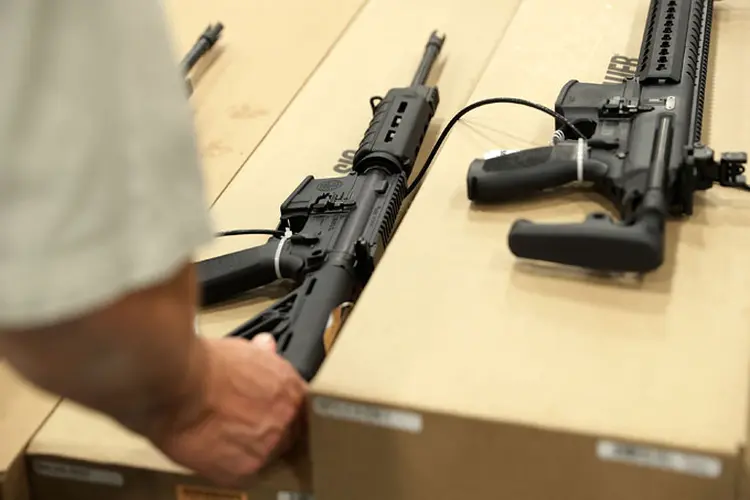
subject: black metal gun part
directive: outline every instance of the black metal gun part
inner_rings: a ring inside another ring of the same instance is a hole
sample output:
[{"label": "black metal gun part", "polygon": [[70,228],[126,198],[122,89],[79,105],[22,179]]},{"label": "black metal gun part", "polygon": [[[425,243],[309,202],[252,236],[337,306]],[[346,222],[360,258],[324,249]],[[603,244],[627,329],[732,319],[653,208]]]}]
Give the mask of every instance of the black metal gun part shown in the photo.
[{"label": "black metal gun part", "polygon": [[594,190],[609,199],[622,219],[616,223],[607,213],[592,213],[583,223],[542,224],[520,219],[513,224],[508,239],[510,249],[517,257],[613,272],[650,272],[664,264],[665,218],[692,215],[694,191],[708,189],[716,183],[733,187],[747,187],[741,177],[747,159],[745,153],[727,153],[717,162],[711,149],[700,144],[714,0],[652,0],[642,42],[637,77],[628,79],[622,84],[596,84],[571,81],[564,86],[555,104],[555,110],[584,132],[586,138],[574,138],[569,126],[556,119],[556,135],[565,139],[553,146],[537,148],[486,160],[475,160],[468,169],[467,197],[475,203],[491,203],[527,197],[539,192],[577,181],[591,183]]},{"label": "black metal gun part", "polygon": [[265,245],[198,262],[198,271],[203,306],[210,306],[230,299],[246,291],[280,280],[291,280],[296,287],[291,293],[228,335],[250,339],[259,333],[271,333],[276,339],[278,350],[298,371],[305,380],[311,380],[317,372],[341,327],[346,315],[371,276],[393,234],[406,192],[406,182],[414,167],[426,132],[439,104],[439,90],[425,84],[444,42],[444,37],[434,32],[428,41],[423,58],[411,86],[391,89],[382,99],[372,98],[373,117],[354,157],[352,173],[343,177],[317,179],[307,176],[281,206],[280,222]]},{"label": "black metal gun part", "polygon": [[193,88],[192,82],[188,75],[193,68],[202,57],[211,50],[218,41],[224,28],[223,23],[217,23],[207,27],[184,57],[180,65],[184,76],[189,95],[192,94]]}]

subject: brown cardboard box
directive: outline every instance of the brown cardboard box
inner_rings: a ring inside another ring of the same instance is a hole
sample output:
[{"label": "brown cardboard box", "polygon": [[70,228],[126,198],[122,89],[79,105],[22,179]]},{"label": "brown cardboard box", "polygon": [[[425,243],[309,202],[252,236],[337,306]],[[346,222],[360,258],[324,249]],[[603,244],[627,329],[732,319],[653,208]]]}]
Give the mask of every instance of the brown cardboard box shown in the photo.
[{"label": "brown cardboard box", "polygon": [[[556,267],[519,262],[508,250],[507,233],[517,218],[554,222],[581,221],[588,212],[602,209],[598,199],[578,193],[534,199],[491,209],[473,209],[465,194],[468,163],[488,151],[547,145],[552,137],[552,119],[534,110],[504,104],[475,110],[454,130],[312,387],[311,447],[317,500],[451,500],[473,498],[528,500],[746,500],[745,475],[750,388],[746,248],[750,247],[750,200],[747,193],[717,188],[697,197],[696,214],[688,221],[670,223],[668,260],[661,270],[636,283],[624,283]],[[514,95],[551,106],[569,78],[593,83],[634,68],[626,60],[637,57],[648,3],[644,0],[524,0],[470,100]],[[744,0],[716,2],[704,138],[717,151],[750,150],[750,98],[745,83],[750,61],[750,5]]]},{"label": "brown cardboard box", "polygon": [[37,390],[19,377],[4,362],[0,361],[0,500],[28,500],[28,491],[24,465],[19,458],[28,442],[58,404],[59,399]]},{"label": "brown cardboard box", "polygon": [[[370,0],[351,26],[212,209],[218,229],[273,227],[278,223],[279,206],[307,175],[338,176],[347,171],[351,148],[357,148],[371,117],[369,97],[385,93],[390,88],[408,84],[417,68],[430,32],[436,28],[448,34],[441,59],[432,78],[440,85],[441,102],[428,143],[434,142],[436,129],[467,100],[516,9],[518,1],[488,2],[481,0],[466,0],[460,4],[452,0]],[[213,498],[245,498],[241,492],[214,492],[210,485],[172,463],[143,440],[127,432],[107,420],[67,402],[60,407],[32,443],[28,451],[33,490],[38,500],[92,499],[125,500],[145,500]],[[269,469],[244,494],[249,499],[292,499],[294,494],[312,491],[310,465],[304,443]],[[199,319],[201,334],[217,338],[273,302],[267,298],[202,313]],[[265,241],[262,237],[236,237],[219,240],[204,251],[204,258]],[[197,491],[179,493],[180,486],[188,484],[203,490],[203,496]]]},{"label": "brown cardboard box", "polygon": [[194,109],[197,134],[205,172],[207,202],[213,204],[268,132],[367,0],[325,0],[313,2],[298,0],[280,2],[265,0],[251,2],[231,0],[165,0],[164,5],[175,39],[175,49],[180,58],[187,52],[209,23],[221,22],[226,25],[219,43],[193,68],[194,92],[190,99]]}]

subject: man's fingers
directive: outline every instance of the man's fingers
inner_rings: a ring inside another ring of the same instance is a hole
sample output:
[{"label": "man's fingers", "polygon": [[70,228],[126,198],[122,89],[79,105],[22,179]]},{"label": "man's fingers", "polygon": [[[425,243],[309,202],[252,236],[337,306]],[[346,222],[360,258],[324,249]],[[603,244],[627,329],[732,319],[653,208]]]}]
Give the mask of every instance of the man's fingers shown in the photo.
[{"label": "man's fingers", "polygon": [[276,342],[274,338],[271,334],[263,333],[254,337],[251,341],[253,344],[267,351],[276,351]]},{"label": "man's fingers", "polygon": [[306,438],[307,430],[304,426],[306,424],[306,420],[302,420],[299,414],[289,425],[282,435],[274,448],[270,453],[266,462],[268,464],[272,463],[281,458],[294,447],[299,440]]}]

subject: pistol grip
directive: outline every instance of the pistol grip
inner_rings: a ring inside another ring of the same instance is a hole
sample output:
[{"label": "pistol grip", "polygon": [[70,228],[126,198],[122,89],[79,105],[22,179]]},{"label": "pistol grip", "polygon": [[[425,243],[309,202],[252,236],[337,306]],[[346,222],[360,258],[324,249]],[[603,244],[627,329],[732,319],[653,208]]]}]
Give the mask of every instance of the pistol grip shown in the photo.
[{"label": "pistol grip", "polygon": [[304,265],[302,259],[291,255],[287,252],[278,251],[279,240],[273,240],[263,245],[208,259],[198,262],[196,266],[198,281],[201,292],[201,306],[211,306],[226,301],[245,292],[271,283],[280,279],[290,277]]},{"label": "pistol grip", "polygon": [[478,159],[473,161],[470,166],[467,179],[467,195],[470,201],[482,203],[496,202],[520,198],[548,189],[565,185],[578,180],[593,180],[606,174],[607,166],[599,162],[589,159],[584,145],[569,143],[553,146],[536,148],[489,159]]},{"label": "pistol grip", "polygon": [[662,215],[654,212],[646,212],[631,225],[615,224],[608,215],[597,213],[589,215],[583,223],[569,224],[539,224],[526,220],[516,221],[512,227],[508,238],[509,246],[513,254],[521,258],[551,262],[602,271],[647,273],[654,270],[662,265],[664,258],[664,223]]}]

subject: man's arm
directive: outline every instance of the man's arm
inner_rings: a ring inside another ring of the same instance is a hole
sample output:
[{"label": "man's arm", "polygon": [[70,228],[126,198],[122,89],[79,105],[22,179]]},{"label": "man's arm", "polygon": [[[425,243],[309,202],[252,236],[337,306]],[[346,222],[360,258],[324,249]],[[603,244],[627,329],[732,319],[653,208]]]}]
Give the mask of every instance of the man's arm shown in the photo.
[{"label": "man's arm", "polygon": [[61,324],[20,330],[0,331],[0,352],[24,376],[41,387],[108,415],[130,429],[148,438],[171,459],[221,484],[239,487],[269,461],[286,450],[299,430],[299,418],[305,396],[305,384],[289,363],[278,356],[272,336],[258,336],[251,343],[241,339],[202,340],[194,333],[195,282],[192,265],[187,264],[164,282],[129,294],[112,304]]},{"label": "man's arm", "polygon": [[124,2],[80,0],[5,0],[2,4],[0,58],[0,224],[0,354],[27,378],[44,388],[106,414],[149,439],[172,460],[221,483],[234,484],[263,466],[282,444],[303,403],[306,387],[289,363],[276,354],[273,338],[200,340],[194,332],[196,288],[190,262],[197,247],[212,238],[187,97],[157,1],[139,0]]},{"label": "man's arm", "polygon": [[195,335],[193,323],[196,302],[195,283],[192,266],[186,265],[164,282],[128,295],[114,303],[84,316],[55,326],[0,332],[0,349],[9,363],[24,376],[44,389],[110,415],[128,428],[158,441],[167,428],[188,423],[204,405],[204,384],[208,379],[208,360],[205,342]]},{"label": "man's arm", "polygon": [[0,251],[0,354],[21,372],[42,387],[112,415],[133,430],[151,435],[159,425],[155,419],[168,420],[173,407],[184,405],[183,393],[195,399],[206,360],[193,328],[195,285],[189,261],[198,246],[210,240],[211,233],[189,105],[159,3],[151,0],[120,2],[9,0],[4,3],[0,29],[7,41],[0,46],[0,65],[8,71],[0,83],[0,225],[3,229]]}]

